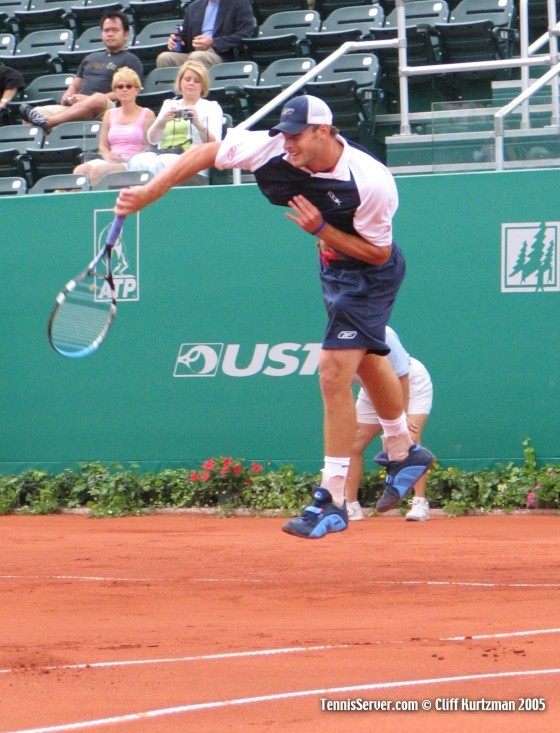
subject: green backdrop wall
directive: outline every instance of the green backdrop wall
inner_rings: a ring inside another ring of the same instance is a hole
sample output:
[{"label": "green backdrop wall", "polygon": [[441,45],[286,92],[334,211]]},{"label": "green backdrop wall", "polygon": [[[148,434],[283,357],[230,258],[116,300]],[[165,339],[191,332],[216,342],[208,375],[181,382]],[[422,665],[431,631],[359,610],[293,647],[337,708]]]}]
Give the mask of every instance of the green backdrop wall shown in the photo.
[{"label": "green backdrop wall", "polygon": [[[0,471],[6,473],[34,467],[55,472],[84,461],[135,463],[145,470],[194,465],[211,456],[229,455],[316,471],[322,463],[322,412],[316,367],[324,320],[313,239],[287,220],[282,209],[269,205],[254,186],[179,188],[125,223],[118,318],[106,343],[94,356],[76,362],[59,356],[47,344],[46,323],[57,289],[92,256],[97,239],[111,218],[115,193],[99,192],[3,198],[0,202],[4,234],[0,287],[3,328],[0,393]],[[392,320],[408,350],[428,366],[435,386],[434,408],[424,439],[442,462],[469,468],[522,459],[522,441],[530,436],[542,461],[559,458],[559,227],[555,192],[560,181],[560,170],[398,178],[401,204],[395,222],[396,237],[406,254],[409,269]]]}]

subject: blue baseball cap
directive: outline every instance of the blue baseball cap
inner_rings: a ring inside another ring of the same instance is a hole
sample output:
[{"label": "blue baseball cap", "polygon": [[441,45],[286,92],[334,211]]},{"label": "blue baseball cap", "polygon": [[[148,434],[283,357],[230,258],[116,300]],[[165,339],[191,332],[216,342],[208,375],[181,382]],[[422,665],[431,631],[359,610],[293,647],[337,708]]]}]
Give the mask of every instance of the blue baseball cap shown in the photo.
[{"label": "blue baseball cap", "polygon": [[280,122],[269,131],[269,135],[274,136],[281,132],[289,134],[298,134],[311,125],[319,125],[321,124],[332,125],[333,118],[331,110],[325,102],[319,98],[311,95],[303,95],[294,98],[285,103],[280,116]]}]

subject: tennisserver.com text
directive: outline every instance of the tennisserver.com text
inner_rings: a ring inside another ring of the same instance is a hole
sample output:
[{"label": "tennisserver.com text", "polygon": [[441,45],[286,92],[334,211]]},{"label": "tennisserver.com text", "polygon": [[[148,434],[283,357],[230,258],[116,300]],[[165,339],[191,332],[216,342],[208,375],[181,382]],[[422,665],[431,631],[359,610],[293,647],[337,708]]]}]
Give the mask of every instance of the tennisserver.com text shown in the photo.
[{"label": "tennisserver.com text", "polygon": [[321,711],[332,712],[383,712],[416,712],[420,710],[442,712],[503,712],[514,711],[535,712],[547,710],[546,698],[521,697],[514,699],[500,699],[496,700],[481,698],[453,697],[455,698],[439,698],[419,700],[377,700],[358,698],[334,699],[320,698]]}]

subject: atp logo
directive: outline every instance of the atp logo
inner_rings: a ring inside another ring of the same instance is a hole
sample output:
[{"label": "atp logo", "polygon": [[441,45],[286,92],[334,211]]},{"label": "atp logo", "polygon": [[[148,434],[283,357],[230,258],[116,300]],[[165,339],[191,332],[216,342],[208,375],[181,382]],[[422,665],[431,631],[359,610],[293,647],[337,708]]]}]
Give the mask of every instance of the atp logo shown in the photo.
[{"label": "atp logo", "polygon": [[535,222],[533,223],[514,223],[502,224],[502,273],[501,292],[556,292],[560,290],[559,269],[559,243],[560,222]]},{"label": "atp logo", "polygon": [[[118,301],[138,301],[140,296],[139,287],[139,228],[138,215],[131,217],[127,217],[122,231],[112,250],[112,259],[113,277]],[[94,210],[94,253],[96,254],[105,246],[108,233],[114,218],[114,212],[110,210]],[[96,297],[101,300],[110,297],[110,292],[105,280]]]},{"label": "atp logo", "polygon": [[321,343],[311,343],[303,344],[291,342],[272,344],[259,343],[248,347],[240,344],[228,344],[213,342],[204,343],[181,343],[176,361],[173,377],[215,377],[221,375],[238,378],[262,375],[273,377],[282,377],[291,375],[312,376],[317,373],[321,348]]}]

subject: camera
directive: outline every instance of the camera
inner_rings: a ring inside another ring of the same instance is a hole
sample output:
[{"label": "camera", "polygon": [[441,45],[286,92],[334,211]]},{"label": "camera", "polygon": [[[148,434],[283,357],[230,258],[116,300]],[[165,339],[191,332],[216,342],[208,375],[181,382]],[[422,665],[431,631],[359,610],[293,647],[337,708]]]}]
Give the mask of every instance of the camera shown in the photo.
[{"label": "camera", "polygon": [[182,109],[178,109],[180,110],[176,110],[174,117],[177,119],[183,119],[188,120],[193,118],[193,114],[190,110]]}]

